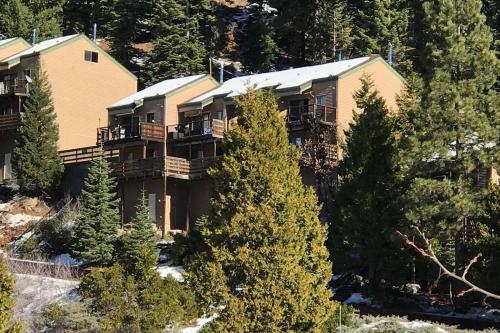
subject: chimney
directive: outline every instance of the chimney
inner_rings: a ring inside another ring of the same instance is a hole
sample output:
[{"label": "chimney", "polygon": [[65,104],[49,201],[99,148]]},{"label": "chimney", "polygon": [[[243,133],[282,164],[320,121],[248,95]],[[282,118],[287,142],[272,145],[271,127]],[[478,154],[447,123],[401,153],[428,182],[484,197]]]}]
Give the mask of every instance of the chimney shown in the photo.
[{"label": "chimney", "polygon": [[32,31],[32,45],[35,45],[36,43],[36,31],[35,27]]},{"label": "chimney", "polygon": [[95,44],[96,42],[97,29],[97,25],[95,22],[93,25],[93,32],[92,39]]}]

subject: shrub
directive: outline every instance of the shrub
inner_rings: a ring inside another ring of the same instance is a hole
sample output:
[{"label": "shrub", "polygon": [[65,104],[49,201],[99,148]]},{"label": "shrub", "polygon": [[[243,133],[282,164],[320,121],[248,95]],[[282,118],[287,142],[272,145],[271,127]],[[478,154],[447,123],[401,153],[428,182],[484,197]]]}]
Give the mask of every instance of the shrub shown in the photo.
[{"label": "shrub", "polygon": [[112,267],[99,270],[95,269],[83,278],[80,287],[79,292],[83,299],[89,302],[89,306],[93,314],[98,316],[99,332],[133,331],[138,332],[160,332],[168,326],[185,323],[199,315],[199,308],[191,291],[173,279],[162,280],[158,274],[151,274],[145,279],[136,279],[132,276],[128,276],[120,265],[116,264]]},{"label": "shrub", "polygon": [[69,252],[73,233],[72,227],[69,223],[68,224],[64,216],[54,218],[46,221],[40,224],[40,235],[39,237],[40,241],[43,241],[45,250],[51,254],[55,255]]},{"label": "shrub", "polygon": [[97,332],[97,322],[96,318],[91,316],[91,314],[82,302],[70,302],[63,305],[59,303],[53,303],[47,306],[40,315],[40,316],[35,319],[33,326],[35,331],[50,333],[63,332],[77,332],[81,333],[92,332]]}]

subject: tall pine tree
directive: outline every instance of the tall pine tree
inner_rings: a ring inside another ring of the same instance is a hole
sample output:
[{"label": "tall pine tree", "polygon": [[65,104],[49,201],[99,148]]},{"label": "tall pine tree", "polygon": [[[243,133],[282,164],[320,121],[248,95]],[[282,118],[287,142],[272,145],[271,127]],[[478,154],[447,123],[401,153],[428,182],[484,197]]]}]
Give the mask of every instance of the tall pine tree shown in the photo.
[{"label": "tall pine tree", "polygon": [[200,41],[199,23],[195,17],[191,18],[187,15],[185,5],[183,0],[160,0],[155,3],[153,13],[153,44],[154,48],[148,55],[148,59],[145,66],[145,81],[147,86],[169,78],[175,78],[197,74],[204,72],[207,53],[203,43]]},{"label": "tall pine tree", "polygon": [[113,262],[115,255],[115,248],[118,235],[118,228],[120,220],[118,208],[118,200],[116,197],[116,183],[115,179],[111,177],[111,170],[109,164],[106,160],[102,151],[100,157],[91,164],[89,171],[84,183],[84,188],[82,191],[82,202],[83,206],[76,224],[72,248],[73,256],[87,264],[94,265],[107,265]]},{"label": "tall pine tree", "polygon": [[22,37],[30,41],[32,28],[36,28],[38,40],[42,40],[55,37],[61,35],[62,13],[62,6],[66,0],[32,0],[28,1],[22,0],[8,0],[0,4],[0,33],[10,37]]},{"label": "tall pine tree", "polygon": [[330,245],[336,266],[342,264],[341,270],[358,271],[368,267],[368,277],[371,284],[377,286],[381,279],[395,283],[405,281],[405,272],[401,268],[401,253],[395,232],[402,218],[399,206],[402,186],[402,176],[397,163],[397,150],[394,121],[390,116],[384,100],[373,88],[373,83],[369,77],[363,77],[362,87],[355,95],[357,106],[362,112],[356,115],[346,135],[343,158],[338,168],[339,188],[333,204],[334,210],[331,224]]},{"label": "tall pine tree", "polygon": [[264,1],[260,1],[250,8],[252,12],[247,20],[245,29],[239,39],[242,46],[241,53],[241,59],[246,71],[254,73],[263,72],[267,72],[275,70],[276,50],[276,45],[274,39],[274,31],[272,26],[271,15],[267,14],[264,9]]},{"label": "tall pine tree", "polygon": [[393,48],[393,60],[396,68],[403,73],[408,73],[411,69],[411,63],[408,58],[409,47],[408,32],[410,11],[409,0],[348,0],[348,10],[349,14],[352,18],[352,44],[348,53],[352,56],[364,56],[372,54],[380,54],[386,57],[391,44]]},{"label": "tall pine tree", "polygon": [[344,1],[334,0],[328,0],[324,1],[316,0],[270,0],[268,4],[277,9],[277,16],[275,22],[276,31],[277,35],[276,39],[279,47],[286,56],[288,63],[294,66],[302,66],[308,64],[314,64],[321,63],[335,59],[342,48],[346,47],[349,40],[349,19],[346,14]]},{"label": "tall pine tree", "polygon": [[136,207],[136,214],[129,224],[130,229],[127,234],[123,236],[123,260],[125,268],[128,274],[146,278],[153,271],[157,264],[156,241],[156,237],[153,228],[153,222],[149,216],[149,212],[148,203],[145,197],[145,192],[143,192],[139,202]]},{"label": "tall pine tree", "polygon": [[474,182],[474,173],[483,167],[498,167],[500,159],[500,126],[499,93],[493,88],[500,74],[500,64],[491,48],[493,35],[485,22],[480,0],[440,0],[424,2],[426,39],[424,80],[421,102],[412,113],[409,135],[408,157],[410,161],[409,176],[412,181],[408,196],[407,219],[440,241],[453,241],[455,245],[454,264],[456,272],[461,271],[467,258],[467,230],[476,224],[483,206],[480,192]]},{"label": "tall pine tree", "polygon": [[64,167],[58,152],[59,131],[51,95],[51,91],[46,74],[37,68],[33,73],[29,87],[29,94],[24,104],[24,111],[19,129],[13,154],[12,165],[18,183],[22,192],[35,195],[47,194],[57,185]]},{"label": "tall pine tree", "polygon": [[328,261],[328,252],[324,244],[327,232],[318,220],[319,208],[314,190],[303,185],[299,166],[300,152],[289,143],[284,119],[279,115],[277,102],[273,93],[248,92],[236,101],[239,118],[238,126],[226,135],[225,154],[218,167],[210,171],[213,180],[212,213],[205,221],[202,232],[209,250],[195,256],[189,266],[191,283],[207,306],[221,307],[218,318],[213,325],[215,332],[320,332],[320,328],[334,308],[327,285],[331,277],[331,267]]}]

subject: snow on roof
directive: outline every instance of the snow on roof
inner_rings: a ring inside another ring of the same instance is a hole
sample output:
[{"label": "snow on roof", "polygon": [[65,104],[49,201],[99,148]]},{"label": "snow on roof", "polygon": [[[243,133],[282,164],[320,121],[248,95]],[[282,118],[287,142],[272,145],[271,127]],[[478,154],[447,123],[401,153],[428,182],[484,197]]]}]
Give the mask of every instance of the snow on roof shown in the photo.
[{"label": "snow on roof", "polygon": [[35,44],[29,48],[2,60],[2,62],[8,62],[19,58],[23,56],[43,51],[56,45],[67,41],[78,36],[80,36],[76,34],[50,39]]},{"label": "snow on roof", "polygon": [[371,58],[369,57],[358,58],[325,64],[292,69],[274,72],[251,75],[233,78],[225,82],[217,88],[212,90],[193,99],[187,103],[199,103],[209,98],[222,95],[229,97],[234,97],[243,94],[250,88],[260,89],[273,87],[279,90],[289,89],[300,86],[313,80],[322,79],[335,76],[367,61]]},{"label": "snow on roof", "polygon": [[165,80],[138,92],[134,94],[124,98],[114,103],[111,107],[112,108],[129,105],[134,103],[137,101],[141,101],[146,98],[155,96],[159,96],[167,94],[173,91],[178,88],[195,81],[206,75],[203,74],[201,75],[197,75],[175,79]]},{"label": "snow on roof", "polygon": [[0,40],[0,46],[4,45],[16,39],[17,38],[10,38],[6,39]]}]

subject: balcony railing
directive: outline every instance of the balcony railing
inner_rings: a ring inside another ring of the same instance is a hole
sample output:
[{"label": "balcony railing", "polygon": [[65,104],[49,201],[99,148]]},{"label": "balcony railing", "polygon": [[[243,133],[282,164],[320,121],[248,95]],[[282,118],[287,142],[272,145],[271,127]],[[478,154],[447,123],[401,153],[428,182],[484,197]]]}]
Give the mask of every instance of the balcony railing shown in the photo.
[{"label": "balcony railing", "polygon": [[130,160],[119,162],[112,163],[111,166],[113,171],[112,174],[115,177],[123,178],[136,177],[142,177],[151,176],[162,175],[165,165],[165,161],[164,157],[156,157],[152,158],[134,160]]},{"label": "balcony railing", "polygon": [[175,178],[188,179],[201,178],[206,175],[209,168],[215,163],[216,157],[209,157],[193,159],[189,160],[170,156],[167,156],[166,161],[166,172],[167,176]]},{"label": "balcony railing", "polygon": [[29,84],[27,80],[23,80],[15,79],[12,81],[8,81],[0,82],[0,95],[24,95],[28,94],[29,90]]},{"label": "balcony railing", "polygon": [[201,158],[188,160],[188,159],[170,156],[158,157],[143,159],[115,162],[111,164],[113,176],[121,178],[143,177],[160,176],[164,174],[169,177],[184,179],[193,179],[200,178],[206,175],[207,171],[213,164],[216,158],[212,157]]},{"label": "balcony railing", "polygon": [[[99,146],[93,146],[89,147],[81,148],[59,151],[59,154],[63,160],[64,165],[71,165],[86,164],[97,159],[101,156],[101,151]],[[104,157],[108,160],[114,160],[119,159],[120,149],[105,149],[104,152]]]},{"label": "balcony railing", "polygon": [[217,119],[212,119],[210,120],[202,120],[189,122],[185,123],[181,123],[174,125],[167,126],[167,140],[181,140],[193,138],[210,137],[222,138],[224,134],[224,121]]},{"label": "balcony railing", "polygon": [[328,106],[318,105],[312,104],[314,105],[294,106],[290,106],[288,110],[288,114],[287,119],[288,123],[293,124],[300,124],[312,121],[314,119],[327,123],[334,123],[336,120],[336,108]]},{"label": "balcony railing", "polygon": [[16,129],[20,124],[21,119],[19,114],[12,114],[10,115],[0,115],[0,130]]},{"label": "balcony railing", "polygon": [[150,123],[141,123],[134,126],[130,125],[132,124],[109,126],[110,127],[102,127],[97,129],[97,144],[115,143],[123,141],[143,140],[161,142],[165,141],[165,127],[162,125]]}]

